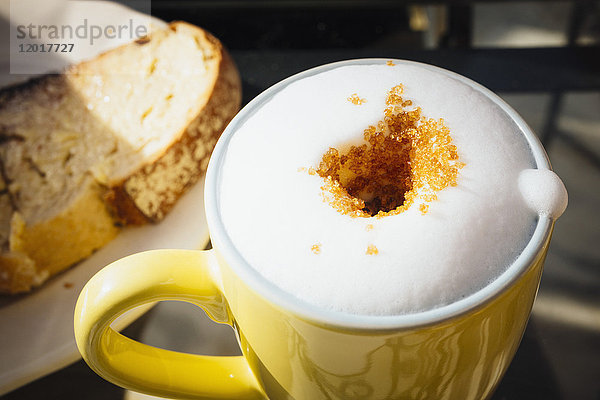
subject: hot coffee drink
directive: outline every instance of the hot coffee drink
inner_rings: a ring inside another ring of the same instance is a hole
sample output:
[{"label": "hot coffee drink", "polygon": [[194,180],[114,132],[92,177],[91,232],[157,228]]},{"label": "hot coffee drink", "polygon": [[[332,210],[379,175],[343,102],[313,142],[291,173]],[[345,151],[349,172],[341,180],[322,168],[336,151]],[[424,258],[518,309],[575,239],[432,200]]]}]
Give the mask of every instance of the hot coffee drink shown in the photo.
[{"label": "hot coffee drink", "polygon": [[493,281],[509,267],[527,245],[539,216],[545,214],[556,219],[566,207],[566,192],[559,178],[551,171],[537,169],[528,139],[511,115],[493,101],[488,90],[465,83],[465,79],[435,68],[407,62],[375,60],[369,63],[328,68],[282,86],[249,116],[231,137],[222,166],[219,192],[220,212],[228,235],[245,260],[273,284],[309,303],[332,310],[369,315],[394,315],[418,312],[446,305],[471,295]]}]

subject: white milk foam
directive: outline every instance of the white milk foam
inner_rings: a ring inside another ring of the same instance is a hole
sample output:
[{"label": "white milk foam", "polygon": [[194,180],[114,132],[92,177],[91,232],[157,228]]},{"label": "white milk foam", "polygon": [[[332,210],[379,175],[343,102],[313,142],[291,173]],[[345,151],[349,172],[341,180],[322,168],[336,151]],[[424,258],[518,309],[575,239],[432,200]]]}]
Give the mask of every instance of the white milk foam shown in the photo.
[{"label": "white milk foam", "polygon": [[[329,309],[359,314],[390,315],[422,311],[451,303],[475,292],[499,276],[515,259],[527,244],[540,214],[558,217],[566,205],[566,191],[554,173],[545,170],[537,180],[535,172],[522,174],[535,166],[530,149],[518,127],[502,109],[477,90],[439,72],[400,63],[396,65],[356,65],[339,67],[291,83],[263,105],[234,133],[223,160],[219,201],[224,225],[234,244],[245,259],[266,278],[284,290],[310,303]],[[443,189],[424,216],[419,210],[419,201],[401,214],[380,218],[354,218],[340,213],[321,199],[323,178],[300,171],[301,167],[317,167],[328,148],[362,143],[363,130],[383,119],[386,94],[397,84],[404,84],[403,98],[412,100],[428,118],[443,118],[458,149],[460,160],[467,165],[460,170],[456,186]],[[358,107],[346,99],[354,93],[368,101]],[[366,255],[368,245],[375,245],[379,254]],[[320,254],[315,254],[310,248],[319,244]],[[521,184],[528,199],[524,199],[519,188]]]}]

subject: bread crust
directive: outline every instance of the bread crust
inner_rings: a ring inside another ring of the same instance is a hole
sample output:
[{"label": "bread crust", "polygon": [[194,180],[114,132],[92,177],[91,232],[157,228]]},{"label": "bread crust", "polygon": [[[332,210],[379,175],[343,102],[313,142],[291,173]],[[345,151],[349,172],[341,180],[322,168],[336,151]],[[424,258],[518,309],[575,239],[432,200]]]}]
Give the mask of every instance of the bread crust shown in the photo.
[{"label": "bread crust", "polygon": [[[215,55],[220,57],[218,72],[209,100],[187,127],[178,140],[173,143],[155,162],[144,165],[124,180],[108,188],[105,200],[121,223],[127,225],[161,221],[185,191],[200,179],[206,170],[214,145],[225,128],[239,110],[241,102],[241,80],[237,69],[231,57],[216,38],[207,32],[196,27],[218,51]],[[179,25],[192,26],[184,22],[174,22],[168,26],[175,28]]]}]

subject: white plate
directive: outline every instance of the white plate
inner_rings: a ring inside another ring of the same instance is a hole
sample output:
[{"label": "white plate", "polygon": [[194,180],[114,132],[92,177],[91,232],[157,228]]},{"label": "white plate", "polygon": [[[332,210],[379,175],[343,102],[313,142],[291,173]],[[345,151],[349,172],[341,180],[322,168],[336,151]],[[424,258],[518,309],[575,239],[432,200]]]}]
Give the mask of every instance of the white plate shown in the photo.
[{"label": "white plate", "polygon": [[[117,259],[136,252],[153,249],[164,248],[199,249],[204,248],[208,240],[208,231],[204,211],[204,181],[196,185],[181,199],[173,210],[160,224],[127,228],[112,242],[73,268],[55,277],[33,293],[15,297],[0,297],[0,395],[66,366],[80,358],[75,342],[73,331],[73,312],[78,295],[88,279],[104,266]],[[116,23],[134,18],[147,18],[136,12],[115,3],[103,2],[91,2],[95,16]],[[8,75],[10,59],[0,59],[0,85],[23,80],[23,75]],[[133,310],[118,321],[116,328],[123,328],[150,307]],[[121,43],[114,40],[108,43],[97,42],[92,51],[99,53]],[[1,1],[0,8],[0,21],[7,21],[9,1]],[[69,22],[67,15],[81,15],[77,12],[59,12],[57,18],[62,18],[58,23],[64,24]],[[85,7],[85,2],[71,2],[57,1],[56,7],[63,7],[67,4],[73,7]],[[9,39],[4,37],[0,39],[0,49],[7,49]],[[152,25],[160,25],[165,23],[152,18]],[[87,58],[95,54],[88,52],[80,56]],[[8,50],[0,53],[8,55]]]}]

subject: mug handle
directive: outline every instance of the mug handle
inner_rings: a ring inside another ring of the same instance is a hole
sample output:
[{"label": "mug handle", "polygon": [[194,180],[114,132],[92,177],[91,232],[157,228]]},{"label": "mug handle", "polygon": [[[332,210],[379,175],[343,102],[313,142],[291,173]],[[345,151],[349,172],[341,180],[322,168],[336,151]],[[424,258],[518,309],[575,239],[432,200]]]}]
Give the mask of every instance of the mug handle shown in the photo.
[{"label": "mug handle", "polygon": [[244,356],[211,356],[195,355],[165,350],[141,343],[126,337],[111,328],[111,323],[119,316],[128,310],[141,305],[163,300],[178,300],[192,303],[203,308],[214,321],[232,325],[233,321],[229,312],[226,300],[211,276],[210,265],[216,261],[211,250],[204,251],[190,250],[152,250],[128,256],[109,265],[93,276],[83,289],[76,304],[74,320],[74,329],[77,346],[87,364],[101,377],[124,388],[161,397],[178,397],[200,399],[266,399]]}]

